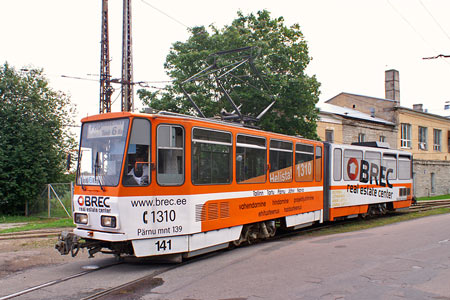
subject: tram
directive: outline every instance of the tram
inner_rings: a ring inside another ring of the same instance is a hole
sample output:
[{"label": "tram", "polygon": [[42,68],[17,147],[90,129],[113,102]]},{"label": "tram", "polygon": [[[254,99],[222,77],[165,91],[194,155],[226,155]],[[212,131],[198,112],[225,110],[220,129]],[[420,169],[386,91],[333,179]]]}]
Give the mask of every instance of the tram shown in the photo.
[{"label": "tram", "polygon": [[76,182],[73,201],[73,216],[76,227],[72,233],[63,233],[56,247],[62,254],[76,254],[80,248],[87,248],[90,255],[100,252],[141,257],[168,255],[189,257],[274,236],[278,228],[293,229],[345,218],[375,214],[410,207],[412,200],[412,157],[410,153],[386,148],[335,144],[268,132],[218,120],[199,118],[171,113],[144,114],[121,112],[91,116],[83,119]]}]

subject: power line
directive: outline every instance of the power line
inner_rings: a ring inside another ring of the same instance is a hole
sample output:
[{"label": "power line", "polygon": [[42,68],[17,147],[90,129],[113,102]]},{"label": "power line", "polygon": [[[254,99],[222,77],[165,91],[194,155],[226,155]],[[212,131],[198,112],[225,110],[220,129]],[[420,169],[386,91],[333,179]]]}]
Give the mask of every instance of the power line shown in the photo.
[{"label": "power line", "polygon": [[391,0],[387,0],[387,2],[396,13],[405,21],[418,36],[422,39],[425,44],[429,47],[436,53],[438,52],[429,44],[429,43],[417,29],[403,16],[400,12],[390,1]]},{"label": "power line", "polygon": [[186,25],[177,19],[171,16],[165,12],[161,10],[153,5],[143,0],[141,0],[142,2],[155,10],[169,18],[188,29],[190,29],[190,27]]},{"label": "power line", "polygon": [[436,24],[441,30],[447,38],[448,39],[450,40],[450,36],[448,34],[436,19],[431,13],[421,0],[419,0],[419,2],[423,7],[426,11]]}]

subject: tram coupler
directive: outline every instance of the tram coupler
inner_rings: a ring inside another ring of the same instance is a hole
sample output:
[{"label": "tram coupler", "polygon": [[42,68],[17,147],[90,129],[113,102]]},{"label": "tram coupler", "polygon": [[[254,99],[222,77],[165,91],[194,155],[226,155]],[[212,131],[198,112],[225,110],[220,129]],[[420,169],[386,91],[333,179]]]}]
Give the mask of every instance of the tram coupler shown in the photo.
[{"label": "tram coupler", "polygon": [[66,255],[70,253],[71,253],[72,257],[76,256],[81,246],[79,242],[80,238],[72,232],[64,231],[58,236],[58,240],[55,245],[55,249],[57,249],[61,254],[62,255]]}]

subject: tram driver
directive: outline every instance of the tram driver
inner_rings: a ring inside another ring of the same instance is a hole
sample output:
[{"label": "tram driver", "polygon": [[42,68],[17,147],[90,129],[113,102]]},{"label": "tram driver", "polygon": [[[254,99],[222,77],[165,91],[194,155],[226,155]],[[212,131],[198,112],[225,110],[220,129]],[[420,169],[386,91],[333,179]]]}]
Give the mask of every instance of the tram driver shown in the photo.
[{"label": "tram driver", "polygon": [[137,146],[134,166],[128,174],[127,178],[124,184],[130,186],[141,185],[147,185],[149,182],[149,174],[148,151],[148,147],[138,147],[142,145],[135,145]]}]

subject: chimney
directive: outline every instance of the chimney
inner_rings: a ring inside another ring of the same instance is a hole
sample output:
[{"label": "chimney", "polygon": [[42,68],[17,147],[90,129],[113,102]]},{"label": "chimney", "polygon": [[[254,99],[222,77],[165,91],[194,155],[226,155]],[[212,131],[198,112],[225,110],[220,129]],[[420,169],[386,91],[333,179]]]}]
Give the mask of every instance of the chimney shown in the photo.
[{"label": "chimney", "polygon": [[423,112],[423,104],[413,104],[413,110]]},{"label": "chimney", "polygon": [[392,69],[390,70],[385,71],[385,98],[387,99],[394,100],[400,103],[400,97],[399,76],[399,71]]}]

